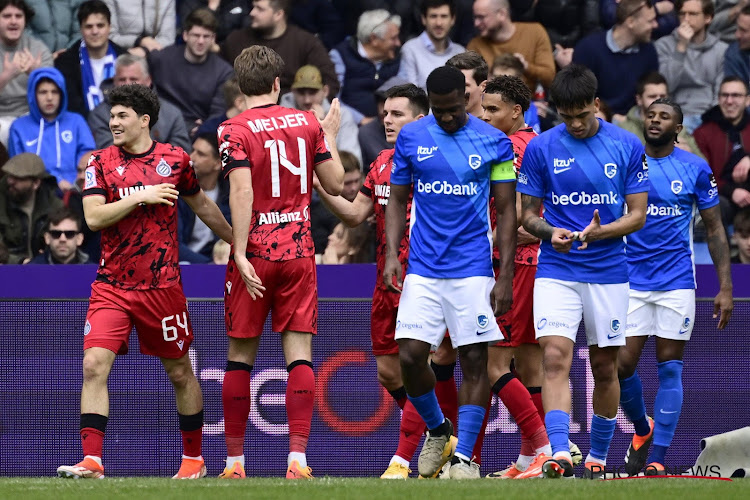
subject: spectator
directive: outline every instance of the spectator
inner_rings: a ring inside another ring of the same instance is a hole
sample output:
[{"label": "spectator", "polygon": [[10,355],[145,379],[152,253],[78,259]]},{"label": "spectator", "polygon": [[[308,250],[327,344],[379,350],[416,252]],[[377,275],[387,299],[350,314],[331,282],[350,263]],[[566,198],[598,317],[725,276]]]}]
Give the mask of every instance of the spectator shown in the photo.
[{"label": "spectator", "polygon": [[0,0],[0,143],[7,145],[9,129],[13,120],[28,111],[28,103],[26,99],[28,76],[32,71],[40,67],[52,65],[52,57],[48,48],[38,39],[24,32],[27,23],[33,19],[34,13],[23,0]]},{"label": "spectator", "polygon": [[111,13],[111,39],[123,48],[138,48],[142,49],[133,53],[144,57],[149,51],[160,50],[174,43],[176,35],[176,17],[175,0],[132,0],[126,1],[104,0]]},{"label": "spectator", "polygon": [[339,222],[329,237],[325,252],[321,255],[316,255],[316,263],[325,264],[343,264],[371,262],[370,256],[373,243],[373,231],[369,224],[363,223],[353,228],[346,226],[343,222]]},{"label": "spectator", "polygon": [[443,65],[452,57],[465,51],[463,46],[451,41],[449,34],[456,21],[455,5],[453,0],[423,0],[421,4],[421,20],[425,29],[419,36],[406,42],[401,49],[401,60],[398,74],[404,79],[426,89],[426,79],[430,72],[437,67]]},{"label": "spectator", "polygon": [[681,106],[683,113],[683,127],[691,134],[700,123],[700,116],[710,108],[716,105],[719,85],[723,77],[723,61],[727,45],[712,34],[707,33],[707,28],[713,17],[713,0],[677,0],[676,6],[681,23],[671,34],[656,41],[655,46],[659,60],[660,71],[666,78],[674,101]]},{"label": "spectator", "polygon": [[5,264],[7,264],[9,260],[9,253],[7,248],[5,244],[1,241],[0,242],[0,265]]},{"label": "spectator", "polygon": [[565,47],[572,48],[583,37],[600,29],[599,12],[599,0],[554,0],[556,1],[535,2],[533,21],[539,22],[546,30],[553,47],[559,50]]},{"label": "spectator", "polygon": [[[302,110],[313,110],[321,121],[326,116],[331,106],[330,102],[327,98],[328,88],[324,85],[319,69],[311,65],[307,65],[300,68],[296,73],[290,92],[281,96],[280,105],[285,107]],[[359,143],[357,125],[349,109],[343,107],[341,111],[340,128],[336,140],[338,152],[345,151],[352,153],[361,165],[362,155]]]},{"label": "spectator", "polygon": [[[636,135],[645,147],[644,128],[644,120],[648,107],[657,99],[669,97],[669,92],[667,82],[663,75],[657,72],[653,72],[645,75],[640,78],[637,83],[635,98],[636,103],[628,112],[624,120],[620,121],[616,125]],[[675,146],[704,158],[703,154],[695,141],[694,137],[683,128],[678,134]]]},{"label": "spectator", "polygon": [[694,137],[710,166],[714,174],[719,190],[722,218],[726,228],[730,226],[737,211],[750,205],[750,183],[748,183],[748,172],[750,172],[750,114],[746,109],[750,104],[750,97],[748,97],[748,83],[734,76],[724,77],[720,87],[718,105],[712,108],[703,115],[703,124],[695,130]]},{"label": "spectator", "polygon": [[381,83],[398,74],[399,62],[396,51],[400,45],[399,32],[401,21],[400,17],[391,15],[387,10],[365,11],[359,18],[356,38],[349,37],[332,49],[330,55],[334,63],[341,87],[340,94],[341,101],[353,109],[356,122],[362,125],[377,118],[377,105],[374,93]]},{"label": "spectator", "polygon": [[230,244],[224,241],[225,240],[218,239],[214,245],[212,253],[212,259],[214,264],[221,265],[227,265],[229,261],[230,254],[231,248]]},{"label": "spectator", "polygon": [[617,25],[605,32],[591,34],[579,41],[574,50],[572,62],[586,66],[594,72],[598,82],[598,97],[606,101],[615,115],[612,121],[619,122],[633,105],[637,80],[644,74],[658,70],[658,61],[657,54],[651,39],[651,32],[656,27],[655,12],[649,0],[621,0],[618,5]]},{"label": "spectator", "polygon": [[731,259],[731,263],[744,264],[750,264],[750,208],[745,208],[738,211],[733,220],[733,227],[734,231],[733,236],[734,241],[738,249],[737,255]]},{"label": "spectator", "polygon": [[246,110],[247,106],[244,94],[241,92],[237,78],[233,76],[222,85],[222,93],[226,107],[226,111],[222,114],[213,116],[204,122],[199,128],[196,133],[196,137],[208,132],[215,134],[221,123],[233,117]]},{"label": "spectator", "polygon": [[392,149],[395,145],[387,143],[385,133],[385,128],[383,123],[384,105],[386,98],[385,94],[391,88],[397,85],[401,85],[409,82],[398,76],[394,76],[381,85],[375,92],[375,96],[377,111],[377,119],[373,120],[359,128],[358,135],[359,142],[362,152],[363,169],[366,174],[369,170],[370,166],[383,149]]},{"label": "spectator", "polygon": [[[515,55],[506,53],[498,55],[494,60],[491,70],[491,77],[506,76],[515,76],[521,78],[523,73],[523,66],[520,60]],[[524,113],[524,118],[525,124],[531,127],[537,134],[541,133],[541,126],[539,116],[539,108],[543,108],[546,113],[547,108],[545,104],[540,104],[538,109],[536,101],[532,101],[530,106]]]},{"label": "spectator", "polygon": [[190,13],[199,8],[208,8],[218,20],[218,27],[216,35],[216,43],[221,44],[232,31],[241,29],[248,25],[250,21],[249,16],[252,6],[251,2],[247,0],[182,0],[178,2],[178,16],[183,25]]},{"label": "spectator", "polygon": [[723,41],[728,44],[734,41],[735,28],[738,20],[738,17],[743,8],[750,4],[747,0],[716,0],[715,5],[715,16],[709,28],[710,32],[718,36]]},{"label": "spectator", "polygon": [[[657,26],[652,33],[652,39],[656,40],[673,32],[675,28],[679,25],[677,14],[673,0],[658,0],[652,3],[655,10]],[[612,28],[616,22],[616,14],[617,6],[620,0],[601,0],[600,7],[600,24],[606,29]]]},{"label": "spectator", "polygon": [[103,101],[104,97],[100,86],[103,81],[113,77],[115,59],[127,51],[109,39],[111,28],[110,21],[111,15],[109,9],[102,0],[89,0],[82,3],[76,15],[80,25],[81,38],[55,59],[55,67],[60,70],[66,80],[66,91],[68,98],[68,110],[87,117],[88,113]]},{"label": "spectator", "polygon": [[160,97],[172,103],[180,109],[189,134],[194,134],[203,121],[225,111],[223,96],[221,90],[222,86],[233,74],[233,68],[217,55],[209,51],[214,43],[218,22],[210,10],[201,8],[191,13],[184,23],[182,36],[185,45],[175,44],[158,51],[148,53],[148,61],[154,85]]},{"label": "spectator", "polygon": [[492,64],[495,57],[501,53],[511,53],[520,59],[524,67],[524,72],[522,79],[533,92],[539,83],[545,87],[550,85],[555,75],[555,64],[549,37],[544,28],[538,23],[515,23],[511,20],[508,0],[475,0],[473,8],[474,16],[474,23],[479,33],[467,46],[467,50],[474,50],[483,56],[488,65]]},{"label": "spectator", "polygon": [[81,229],[81,218],[69,209],[63,209],[58,211],[51,212],[48,217],[47,228],[44,233],[45,248],[43,253],[37,255],[30,260],[29,264],[95,264],[86,253],[80,249],[84,239]]},{"label": "spectator", "polygon": [[[204,133],[195,139],[190,157],[197,178],[201,188],[208,198],[215,202],[226,219],[230,222],[229,195],[229,180],[220,175],[222,166],[219,151],[217,133]],[[213,261],[213,248],[218,238],[202,220],[198,218],[187,203],[179,198],[178,203],[178,212],[179,258],[180,262],[201,263],[209,263]]]},{"label": "spectator", "polygon": [[447,61],[445,65],[454,67],[460,70],[464,74],[465,80],[466,112],[480,119],[483,113],[482,102],[482,96],[487,80],[489,73],[489,68],[487,63],[479,53],[470,50],[454,56]]},{"label": "spectator", "polygon": [[8,248],[10,264],[19,264],[39,253],[43,247],[42,235],[47,222],[48,213],[63,209],[63,203],[56,195],[57,185],[54,178],[47,174],[42,159],[31,153],[23,153],[10,159],[2,168],[2,172],[6,175],[0,179],[0,241]]},{"label": "spectator", "polygon": [[93,262],[99,262],[101,253],[101,231],[94,232],[89,227],[85,219],[83,209],[82,193],[85,181],[85,173],[88,163],[79,162],[78,167],[78,174],[74,188],[63,193],[63,205],[75,213],[81,221],[81,231],[83,235],[83,242],[81,249],[84,253],[88,254]]},{"label": "spectator", "polygon": [[72,42],[78,38],[79,27],[75,14],[82,0],[26,0],[27,4],[34,10],[35,14],[28,24],[28,28],[33,35],[42,41],[55,56],[68,48]]},{"label": "spectator", "polygon": [[93,136],[85,120],[79,114],[67,111],[67,98],[63,76],[57,68],[40,68],[31,73],[28,84],[28,98],[30,113],[17,118],[10,127],[9,154],[13,156],[23,153],[34,153],[43,159],[47,172],[55,176],[59,188],[64,192],[74,187],[77,175],[77,164],[86,165],[89,153],[96,148]]},{"label": "spectator", "polygon": [[331,0],[297,0],[292,3],[291,10],[289,17],[291,22],[303,29],[309,32],[317,35],[328,51],[344,39],[346,35],[344,25],[344,21],[339,12],[332,4]]},{"label": "spectator", "polygon": [[725,76],[737,76],[746,82],[750,82],[750,4],[744,6],[737,17],[735,35],[736,40],[731,42],[726,51],[724,61],[724,72]]},{"label": "spectator", "polygon": [[250,15],[251,23],[249,27],[231,33],[221,47],[221,55],[232,64],[243,49],[252,45],[262,45],[271,48],[281,56],[285,64],[280,80],[282,94],[289,91],[296,72],[301,66],[310,64],[319,68],[325,84],[329,86],[329,98],[335,97],[340,89],[334,66],[323,44],[318,38],[294,25],[288,24],[288,17],[290,0],[254,0]]},{"label": "spectator", "polygon": [[[156,141],[181,147],[188,153],[191,149],[191,145],[181,111],[175,106],[160,97],[159,101],[160,107],[156,125],[151,127],[151,137]],[[115,73],[112,84],[116,87],[128,84],[139,84],[151,88],[152,82],[145,58],[127,53],[118,56],[115,62]],[[87,121],[95,140],[97,149],[103,149],[113,144],[112,134],[109,128],[110,105],[106,99],[89,113]]]}]

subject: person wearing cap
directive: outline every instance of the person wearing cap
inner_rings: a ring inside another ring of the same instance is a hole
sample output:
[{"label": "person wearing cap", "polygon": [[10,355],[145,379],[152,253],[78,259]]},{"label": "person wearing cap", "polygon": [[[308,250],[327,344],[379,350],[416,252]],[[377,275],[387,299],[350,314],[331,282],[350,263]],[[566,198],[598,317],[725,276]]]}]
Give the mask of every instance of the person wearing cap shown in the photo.
[{"label": "person wearing cap", "polygon": [[3,176],[0,180],[0,241],[7,247],[9,254],[8,264],[17,264],[38,254],[43,248],[42,235],[46,226],[49,212],[63,209],[63,203],[56,195],[57,183],[54,177],[47,174],[42,158],[32,153],[23,153],[11,158],[2,168]]},{"label": "person wearing cap", "polygon": [[377,109],[377,119],[373,120],[359,128],[358,135],[359,142],[362,152],[363,165],[367,170],[383,149],[391,149],[395,146],[387,142],[385,127],[383,122],[384,114],[384,107],[387,91],[396,86],[411,83],[400,76],[394,76],[385,81],[374,93]]},{"label": "person wearing cap", "polygon": [[[324,82],[320,71],[315,65],[305,65],[297,70],[291,88],[291,92],[282,95],[280,101],[281,106],[302,110],[312,110],[321,121],[326,116],[331,106],[327,96],[330,88]],[[358,161],[362,164],[362,155],[357,134],[358,130],[357,125],[350,111],[345,108],[341,108],[341,125],[336,140],[336,144],[339,151],[347,151],[355,155]]]}]

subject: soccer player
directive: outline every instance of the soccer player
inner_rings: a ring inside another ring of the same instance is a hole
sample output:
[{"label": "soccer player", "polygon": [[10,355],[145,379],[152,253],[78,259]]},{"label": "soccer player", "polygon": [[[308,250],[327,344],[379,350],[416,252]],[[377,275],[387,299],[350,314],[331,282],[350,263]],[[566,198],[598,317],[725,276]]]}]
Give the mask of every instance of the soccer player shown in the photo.
[{"label": "soccer player", "polygon": [[[540,477],[542,464],[551,453],[549,442],[543,421],[544,413],[541,403],[541,388],[542,374],[541,351],[535,338],[532,307],[534,282],[539,244],[539,239],[530,235],[521,226],[518,230],[513,283],[513,302],[510,311],[498,318],[498,323],[505,336],[504,340],[490,346],[488,353],[488,373],[493,392],[498,395],[519,427],[522,438],[521,452],[516,462],[502,472],[489,474],[489,478],[520,479]],[[514,155],[514,172],[519,171],[528,142],[538,134],[525,123],[524,114],[531,104],[531,90],[518,76],[501,76],[489,81],[482,96],[483,120],[508,135],[513,145]],[[521,381],[511,371],[511,362],[515,359],[516,370]],[[516,194],[517,215],[520,215],[520,194]],[[493,257],[495,262],[499,263],[499,252],[495,249]]]},{"label": "soccer player", "polygon": [[[394,291],[402,284],[403,271],[398,258],[398,250],[405,228],[406,203],[413,185],[413,197],[408,268],[397,317],[396,336],[404,384],[409,399],[425,422],[429,431],[419,457],[419,475],[432,477],[449,459],[451,479],[479,479],[479,467],[472,459],[472,451],[484,420],[489,393],[487,370],[487,344],[503,338],[492,313],[502,314],[511,307],[513,259],[516,243],[516,219],[512,146],[505,134],[467,113],[464,95],[465,78],[459,69],[445,66],[431,71],[426,84],[433,115],[404,126],[398,136],[394,155],[389,204],[386,210],[386,262],[383,275],[384,283]],[[463,381],[459,393],[459,430],[455,453],[452,445],[453,423],[442,414],[434,390],[435,376],[427,363],[431,347],[443,339],[447,326],[453,347],[458,349]],[[497,282],[492,278],[492,239],[488,207],[491,183],[496,205],[502,265]]]},{"label": "soccer player", "polygon": [[[393,163],[394,149],[384,149],[372,164],[362,187],[352,203],[341,196],[329,196],[324,190],[318,189],[321,198],[328,208],[351,228],[365,222],[371,215],[375,215],[377,248],[376,255],[378,278],[373,295],[371,322],[371,339],[380,382],[389,392],[402,410],[398,447],[385,472],[380,477],[384,479],[406,479],[410,473],[409,464],[425,430],[424,422],[408,399],[403,384],[398,354],[398,345],[394,339],[398,306],[400,295],[386,288],[382,278],[385,262],[386,247],[385,240],[385,212],[390,192],[390,180]],[[404,125],[422,118],[429,113],[429,102],[425,91],[410,83],[393,87],[387,91],[384,107],[384,123],[387,141],[394,145],[400,131]],[[408,244],[409,232],[407,228],[400,243],[398,258],[404,272],[408,256]],[[411,200],[407,200],[407,215],[410,210]]]},{"label": "soccer player", "polygon": [[312,337],[317,328],[317,282],[309,215],[313,177],[315,172],[323,189],[332,195],[339,195],[343,187],[344,171],[335,148],[340,114],[339,102],[335,98],[324,120],[319,123],[314,113],[277,106],[284,61],[271,48],[256,45],[247,48],[236,58],[233,66],[249,109],[220,125],[218,132],[223,168],[230,181],[230,207],[233,224],[233,252],[227,268],[225,292],[225,319],[229,339],[228,358],[222,393],[228,460],[222,478],[245,478],[243,446],[250,407],[250,376],[266,317],[272,310],[272,330],[280,333],[288,374],[286,404],[289,429],[289,450],[286,478],[291,479],[313,478],[305,453],[309,436],[314,403],[315,380],[312,363]]},{"label": "soccer player", "polygon": [[[719,278],[720,289],[714,300],[714,319],[720,314],[717,328],[722,329],[728,324],[733,307],[730,256],[725,231],[722,223],[716,182],[707,163],[695,155],[675,147],[677,136],[682,130],[682,112],[680,106],[667,98],[659,98],[648,107],[644,122],[644,132],[651,184],[647,217],[645,227],[627,237],[627,249],[630,291],[625,344],[618,354],[618,373],[621,389],[620,404],[628,417],[635,425],[635,433],[625,459],[626,473],[636,475],[648,464],[643,472],[647,475],[666,475],[664,464],[665,455],[675,433],[683,401],[682,376],[684,346],[691,336],[695,318],[695,280],[692,253],[692,224],[696,206],[706,226],[709,250]],[[641,383],[636,367],[648,337],[655,336],[659,386],[654,403],[653,418],[647,417]],[[653,441],[654,446],[649,456],[649,447]]]},{"label": "soccer player", "polygon": [[203,417],[202,392],[192,369],[188,352],[193,336],[181,283],[178,253],[176,200],[180,195],[198,216],[225,241],[231,241],[231,228],[216,205],[201,190],[188,155],[181,148],[152,141],[149,130],[156,124],[159,112],[159,101],[155,91],[134,83],[113,89],[109,95],[111,107],[109,123],[114,145],[91,154],[85,174],[83,208],[87,223],[92,230],[102,230],[102,255],[96,280],[93,285],[84,331],[83,385],[81,396],[80,430],[84,459],[76,465],[58,467],[57,472],[61,477],[103,478],[102,450],[109,409],[107,380],[117,354],[127,354],[130,331],[135,325],[142,353],[159,357],[175,390],[183,448],[182,464],[174,478],[198,478],[207,475],[201,452]]},{"label": "soccer player", "polygon": [[[522,195],[522,219],[525,230],[542,240],[534,289],[533,310],[536,335],[543,352],[542,400],[546,411],[545,421],[553,455],[541,468],[547,477],[574,477],[568,438],[571,402],[569,375],[578,327],[583,315],[594,383],[590,452],[585,461],[584,477],[602,477],[608,450],[615,428],[619,394],[617,375],[617,351],[624,344],[628,297],[628,277],[623,237],[641,228],[645,222],[649,184],[643,146],[634,135],[597,118],[596,78],[590,70],[580,65],[570,65],[557,74],[549,90],[564,123],[541,134],[528,144],[518,179],[518,190]],[[542,200],[545,208],[544,218],[539,217]]]}]

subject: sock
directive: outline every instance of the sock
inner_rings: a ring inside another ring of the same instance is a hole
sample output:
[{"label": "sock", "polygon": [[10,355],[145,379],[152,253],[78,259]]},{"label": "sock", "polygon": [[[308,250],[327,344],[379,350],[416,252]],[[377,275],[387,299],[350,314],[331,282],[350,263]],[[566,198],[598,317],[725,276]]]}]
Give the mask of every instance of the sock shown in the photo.
[{"label": "sock", "polygon": [[[665,453],[673,438],[680,415],[683,399],[682,374],[683,362],[678,360],[670,360],[657,365],[659,381],[659,388],[656,395],[654,406],[654,446],[647,463],[656,462],[663,465]],[[664,448],[657,451],[657,448]]]},{"label": "sock", "polygon": [[520,454],[516,462],[516,468],[521,471],[525,471],[530,465],[533,461],[535,457],[532,455],[526,455]]},{"label": "sock", "polygon": [[637,371],[633,375],[625,379],[620,380],[620,405],[626,415],[635,427],[635,433],[640,436],[647,436],[651,430],[646,414],[645,403],[643,396],[642,384]]},{"label": "sock", "polygon": [[457,429],[458,417],[458,394],[454,374],[456,363],[452,363],[448,365],[438,365],[431,361],[431,367],[435,374],[436,379],[435,392],[442,412],[454,425]]},{"label": "sock", "polygon": [[533,451],[534,456],[543,453],[546,455],[551,456],[551,448],[545,427],[542,425],[531,437],[531,444]]},{"label": "sock", "polygon": [[570,452],[568,443],[570,418],[569,414],[561,410],[552,410],[546,413],[545,420],[547,432],[549,439],[553,456],[555,456],[558,452],[567,454],[570,459]]},{"label": "sock", "polygon": [[389,463],[389,465],[394,464],[392,463],[397,463],[403,466],[404,467],[408,468],[410,464],[410,461],[400,456],[396,455],[394,455],[391,459]]},{"label": "sock", "polygon": [[586,458],[584,462],[584,464],[588,463],[592,463],[597,464],[602,466],[606,466],[606,460],[598,459],[600,458],[595,457],[589,453]]},{"label": "sock", "polygon": [[407,394],[404,386],[402,386],[395,390],[388,392],[393,398],[401,410],[403,410],[406,404],[407,400]]},{"label": "sock", "polygon": [[[518,379],[511,373],[507,373],[501,377],[492,387],[492,391],[498,395],[519,427],[522,436],[526,436],[530,439],[536,434],[539,429],[544,427],[528,391]],[[531,444],[536,448],[536,442]]]},{"label": "sock", "polygon": [[228,457],[235,457],[244,455],[244,442],[251,401],[250,390],[250,373],[253,367],[241,362],[228,361],[222,386],[222,399],[225,422],[225,439]]},{"label": "sock", "polygon": [[108,417],[98,414],[86,413],[80,415],[80,433],[83,452],[84,456],[89,456],[101,458],[102,456],[103,443]]},{"label": "sock", "polygon": [[305,452],[290,452],[288,455],[288,467],[291,466],[292,462],[296,460],[299,464],[300,468],[304,468],[307,467],[306,456]]},{"label": "sock", "polygon": [[521,439],[521,446],[520,455],[525,456],[534,456],[535,451],[530,439],[522,436]]},{"label": "sock", "polygon": [[594,414],[591,421],[590,444],[590,456],[606,463],[608,451],[614,432],[616,424],[616,418],[607,418]]},{"label": "sock", "polygon": [[[286,407],[289,426],[289,448],[291,452],[305,453],[309,437],[314,406],[315,380],[311,361],[298,360],[293,362],[287,367],[288,375],[286,394]],[[299,461],[302,467],[307,465]]]},{"label": "sock", "polygon": [[187,415],[179,414],[179,427],[182,435],[183,451],[183,455],[196,458],[201,456],[202,435],[203,419],[204,421],[203,409],[199,412],[192,415]]},{"label": "sock", "polygon": [[542,391],[541,387],[527,387],[528,390],[542,422],[544,422],[545,418],[545,413],[542,400]]},{"label": "sock", "polygon": [[486,427],[488,422],[489,416],[489,410],[491,406],[492,400],[492,395],[490,395],[488,402],[485,408],[485,413],[483,421],[472,452],[472,457],[477,464],[481,465],[481,456],[483,444],[485,436]]},{"label": "sock", "polygon": [[244,470],[245,463],[245,459],[244,455],[239,455],[241,456],[228,456],[226,459],[226,467],[227,469],[231,469],[233,465],[238,461]]},{"label": "sock", "polygon": [[445,419],[438,402],[435,390],[432,390],[420,396],[416,397],[407,396],[409,400],[412,404],[425,423],[428,429],[432,430],[436,429],[442,425]]},{"label": "sock", "polygon": [[407,468],[418,446],[425,429],[425,424],[413,404],[407,398],[401,417],[398,446],[396,451],[395,456],[400,458],[406,461]]},{"label": "sock", "polygon": [[458,410],[459,414],[459,422],[458,441],[455,454],[467,460],[471,460],[474,447],[476,440],[481,428],[486,412],[484,407],[476,405],[461,405]]}]

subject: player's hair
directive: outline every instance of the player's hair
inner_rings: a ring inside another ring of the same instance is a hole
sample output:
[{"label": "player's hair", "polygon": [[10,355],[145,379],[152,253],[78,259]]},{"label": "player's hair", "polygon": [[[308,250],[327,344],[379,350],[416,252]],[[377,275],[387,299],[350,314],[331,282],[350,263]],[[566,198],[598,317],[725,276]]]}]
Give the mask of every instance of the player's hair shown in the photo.
[{"label": "player's hair", "polygon": [[118,56],[115,61],[115,71],[119,68],[129,67],[134,65],[138,65],[143,73],[145,79],[151,76],[148,68],[148,64],[145,58],[135,55],[126,52]]},{"label": "player's hair", "polygon": [[744,87],[746,92],[747,93],[750,89],[748,82],[743,79],[739,77],[734,75],[732,75],[724,77],[720,84],[720,88],[727,83],[733,82],[737,82],[741,83]]},{"label": "player's hair", "polygon": [[342,150],[343,151],[339,151],[339,157],[345,173],[355,172],[362,173],[359,161],[355,155],[351,152]]},{"label": "player's hair", "polygon": [[474,51],[465,51],[465,52],[452,56],[445,64],[448,66],[454,67],[460,70],[473,70],[472,76],[477,85],[488,79],[489,68],[483,57],[478,53]]},{"label": "player's hair", "polygon": [[508,53],[502,53],[495,57],[493,61],[492,70],[496,68],[504,68],[512,70],[519,76],[523,74],[524,70],[523,65],[520,59],[516,56],[512,54]]},{"label": "player's hair", "polygon": [[683,112],[681,106],[674,101],[667,97],[659,98],[655,100],[649,105],[649,109],[655,105],[660,104],[666,105],[672,107],[675,114],[675,120],[677,124],[683,124]]},{"label": "player's hair", "polygon": [[750,207],[746,207],[738,211],[734,217],[733,222],[734,231],[742,237],[750,237]]},{"label": "player's hair", "polygon": [[432,9],[447,5],[449,6],[450,13],[451,17],[456,15],[456,8],[454,0],[422,0],[420,7],[420,11],[421,15],[426,17],[428,9]]},{"label": "player's hair", "polygon": [[643,75],[637,80],[636,87],[636,95],[641,95],[644,93],[646,85],[657,85],[661,84],[666,85],[668,90],[668,83],[666,79],[662,74],[657,71],[653,71]]},{"label": "player's hair", "polygon": [[203,7],[194,10],[188,15],[183,24],[183,32],[188,32],[194,27],[201,27],[207,29],[215,34],[219,28],[219,23],[216,17],[210,9]]},{"label": "player's hair", "polygon": [[59,90],[61,90],[58,85],[52,78],[47,77],[43,77],[38,79],[35,90],[37,89],[40,84],[45,83],[51,83],[55,85],[58,89]]},{"label": "player's hair", "polygon": [[750,4],[747,4],[740,10],[739,15],[743,15],[750,16]]},{"label": "player's hair", "polygon": [[600,99],[599,104],[599,112],[603,114],[604,116],[606,121],[611,123],[613,118],[613,112],[608,104],[604,100]]},{"label": "player's hair", "polygon": [[267,94],[272,91],[275,78],[280,77],[284,66],[284,62],[280,55],[270,48],[260,45],[254,45],[244,49],[234,60],[234,68],[241,92],[247,96],[255,96]]},{"label": "player's hair", "polygon": [[23,12],[25,19],[25,24],[28,29],[29,23],[33,18],[35,14],[35,10],[30,6],[23,0],[0,0],[0,11],[4,10],[7,6],[12,6],[17,8]]},{"label": "player's hair", "polygon": [[651,8],[652,4],[651,0],[622,0],[617,4],[616,11],[616,24],[622,24],[630,17],[636,14],[645,8]]},{"label": "player's hair", "polygon": [[[702,13],[706,16],[713,17],[715,13],[714,0],[698,0],[701,4]],[[680,11],[684,4],[687,0],[674,0],[674,10],[678,15]]]},{"label": "player's hair", "polygon": [[111,13],[107,5],[102,0],[89,0],[80,4],[77,13],[77,18],[79,26],[83,24],[89,16],[96,14],[100,14],[104,16],[108,23],[111,24]]},{"label": "player's hair", "polygon": [[432,71],[427,78],[426,85],[428,94],[447,95],[457,90],[460,95],[464,95],[465,87],[465,76],[460,70],[452,66],[445,65],[437,68]]},{"label": "player's hair", "polygon": [[360,16],[357,25],[357,30],[356,35],[359,42],[364,44],[369,42],[372,35],[383,40],[387,34],[388,24],[394,24],[400,28],[401,26],[401,20],[400,16],[391,14],[388,10],[382,9],[376,9],[363,12]]},{"label": "player's hair", "polygon": [[485,94],[495,94],[500,95],[503,101],[514,104],[519,104],[525,113],[529,108],[531,101],[532,94],[528,87],[519,77],[503,75],[492,79],[488,81],[484,91]]},{"label": "player's hair", "polygon": [[128,108],[132,108],[139,117],[146,115],[150,117],[149,124],[149,129],[153,129],[157,122],[160,108],[159,99],[155,91],[142,85],[136,84],[129,84],[117,87],[111,90],[108,97],[111,107],[118,105]]},{"label": "player's hair", "polygon": [[232,108],[236,99],[242,95],[236,75],[232,77],[228,79],[222,86],[222,92],[226,107],[228,109]]},{"label": "player's hair", "polygon": [[550,96],[556,106],[559,110],[571,110],[585,107],[593,101],[596,96],[597,88],[597,80],[592,71],[583,65],[572,64],[559,71],[553,81],[550,87]]},{"label": "player's hair", "polygon": [[218,159],[220,157],[219,153],[219,149],[218,138],[217,134],[213,132],[202,132],[195,137],[195,140],[201,139],[209,143],[211,147],[211,152],[214,158]]},{"label": "player's hair", "polygon": [[385,93],[386,99],[391,98],[403,97],[408,99],[411,110],[414,116],[421,114],[426,115],[429,113],[429,100],[425,91],[421,88],[412,83],[398,85],[391,88]]},{"label": "player's hair", "polygon": [[48,219],[45,227],[45,231],[49,231],[53,225],[57,225],[68,219],[74,221],[76,224],[77,230],[80,232],[82,228],[82,222],[80,216],[69,208],[64,207],[61,209],[57,209],[51,210],[48,214]]}]

